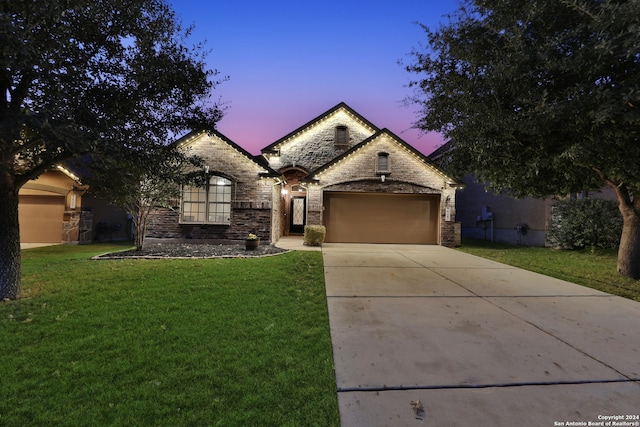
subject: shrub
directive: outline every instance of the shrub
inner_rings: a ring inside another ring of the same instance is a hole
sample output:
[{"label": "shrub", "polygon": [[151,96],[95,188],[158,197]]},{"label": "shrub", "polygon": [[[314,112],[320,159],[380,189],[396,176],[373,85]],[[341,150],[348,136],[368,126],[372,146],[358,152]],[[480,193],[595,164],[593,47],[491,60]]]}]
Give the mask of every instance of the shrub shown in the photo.
[{"label": "shrub", "polygon": [[306,225],[304,228],[304,239],[303,244],[311,246],[319,246],[325,241],[326,230],[325,226],[317,225]]},{"label": "shrub", "polygon": [[579,249],[591,247],[610,248],[617,248],[619,244],[622,230],[622,218],[615,201],[585,198],[586,199],[569,199],[558,201],[554,204],[546,235],[547,243],[552,246],[564,249]]}]

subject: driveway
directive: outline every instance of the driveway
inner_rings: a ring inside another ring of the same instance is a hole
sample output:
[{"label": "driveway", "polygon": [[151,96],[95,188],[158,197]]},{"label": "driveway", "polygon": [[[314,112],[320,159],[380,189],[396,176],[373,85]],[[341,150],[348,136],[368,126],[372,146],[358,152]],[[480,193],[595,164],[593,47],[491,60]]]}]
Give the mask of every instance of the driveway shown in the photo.
[{"label": "driveway", "polygon": [[322,247],[341,421],[343,426],[513,426],[537,426],[582,425],[604,425],[615,416],[629,417],[616,420],[640,425],[640,322],[640,303],[438,246],[343,244],[327,244]]}]

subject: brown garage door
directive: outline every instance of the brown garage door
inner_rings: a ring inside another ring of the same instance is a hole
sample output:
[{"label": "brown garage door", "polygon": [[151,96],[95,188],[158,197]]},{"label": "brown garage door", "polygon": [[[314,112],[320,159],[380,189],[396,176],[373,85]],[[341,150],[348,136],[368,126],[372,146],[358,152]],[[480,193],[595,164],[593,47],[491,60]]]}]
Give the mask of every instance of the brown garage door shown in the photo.
[{"label": "brown garage door", "polygon": [[20,196],[19,213],[21,243],[62,243],[62,229],[65,201],[64,196]]},{"label": "brown garage door", "polygon": [[325,192],[324,197],[324,223],[327,229],[326,242],[383,243],[438,244],[438,227],[439,195],[392,194]]}]

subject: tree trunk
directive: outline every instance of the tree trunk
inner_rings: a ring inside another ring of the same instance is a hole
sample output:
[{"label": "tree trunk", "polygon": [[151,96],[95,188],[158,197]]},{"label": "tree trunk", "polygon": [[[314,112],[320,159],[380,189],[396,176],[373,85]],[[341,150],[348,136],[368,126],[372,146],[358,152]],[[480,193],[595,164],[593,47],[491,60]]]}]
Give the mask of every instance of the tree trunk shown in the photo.
[{"label": "tree trunk", "polygon": [[623,215],[623,229],[619,248],[618,252],[617,267],[618,272],[623,275],[635,279],[640,279],[640,218],[636,213],[632,214]]},{"label": "tree trunk", "polygon": [[623,227],[620,245],[618,250],[617,269],[620,274],[637,280],[640,279],[640,199],[639,194],[629,194],[628,190],[622,186],[617,186],[616,191],[618,202],[618,206],[623,218]]},{"label": "tree trunk", "polygon": [[138,215],[137,221],[134,221],[135,229],[135,241],[136,251],[141,251],[144,245],[145,229],[145,223],[146,219],[142,218],[142,215]]},{"label": "tree trunk", "polygon": [[21,282],[21,264],[20,241],[20,235],[18,213],[18,206],[19,200],[18,191],[14,189],[3,189],[0,192],[0,301],[11,299],[16,299],[20,296]]}]

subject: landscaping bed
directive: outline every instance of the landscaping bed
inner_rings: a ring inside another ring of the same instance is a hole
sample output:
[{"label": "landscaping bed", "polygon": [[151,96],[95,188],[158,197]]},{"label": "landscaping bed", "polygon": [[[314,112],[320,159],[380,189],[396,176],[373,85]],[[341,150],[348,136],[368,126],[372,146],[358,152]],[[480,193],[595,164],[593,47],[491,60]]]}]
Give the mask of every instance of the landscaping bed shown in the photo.
[{"label": "landscaping bed", "polygon": [[243,244],[207,244],[197,243],[193,244],[179,243],[151,243],[145,245],[143,250],[128,249],[121,251],[107,253],[94,257],[94,259],[111,259],[134,258],[162,258],[185,259],[198,258],[233,258],[254,257],[279,254],[287,252],[287,250],[266,244],[261,245],[254,249],[250,250],[246,249]]}]

